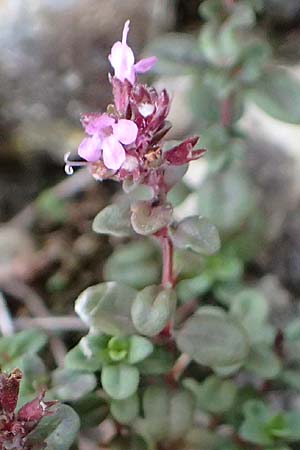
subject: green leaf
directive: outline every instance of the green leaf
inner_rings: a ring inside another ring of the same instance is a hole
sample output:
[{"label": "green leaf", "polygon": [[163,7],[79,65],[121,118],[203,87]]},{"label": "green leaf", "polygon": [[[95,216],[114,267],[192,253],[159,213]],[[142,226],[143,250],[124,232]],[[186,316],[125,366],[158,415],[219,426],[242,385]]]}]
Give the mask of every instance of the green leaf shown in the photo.
[{"label": "green leaf", "polygon": [[93,391],[97,384],[96,378],[93,374],[76,371],[69,369],[56,369],[52,374],[52,380],[53,386],[51,390],[53,394],[53,398],[57,398],[64,401],[75,401],[81,398],[85,395]]},{"label": "green leaf", "polygon": [[93,229],[96,233],[114,235],[112,236],[123,237],[130,236],[132,233],[132,229],[130,219],[131,213],[130,208],[126,202],[122,203],[110,205],[106,207],[101,211],[97,215],[94,220],[92,225]]},{"label": "green leaf", "polygon": [[107,346],[108,354],[109,356],[112,361],[118,362],[125,359],[128,353],[129,347],[129,342],[127,337],[117,336],[113,336],[108,342],[108,348]]},{"label": "green leaf", "polygon": [[300,124],[300,80],[294,76],[286,69],[273,66],[268,68],[263,76],[255,86],[255,88],[249,92],[249,97],[262,109],[268,114],[279,120],[295,124]]},{"label": "green leaf", "polygon": [[271,409],[261,401],[250,400],[245,403],[244,407],[244,411],[245,419],[241,426],[239,433],[242,438],[252,443],[261,445],[266,446],[272,445],[274,441],[272,433],[272,421],[276,414],[273,414]]},{"label": "green leaf", "polygon": [[[244,289],[237,294],[232,300],[230,308],[230,313],[237,321],[243,325],[248,334],[249,338],[252,343],[260,343],[265,344],[269,342],[264,342],[267,337],[266,331],[268,331],[269,327],[266,323],[269,311],[269,307],[267,302],[263,295],[261,295],[256,289]],[[271,339],[270,346],[272,343],[272,334]]]},{"label": "green leaf", "polygon": [[201,312],[201,307],[196,314],[186,321],[176,335],[176,341],[180,350],[191,356],[194,360],[200,364],[212,367],[215,366],[231,366],[243,362],[247,356],[249,351],[248,339],[240,325],[227,315],[216,314],[208,311]]},{"label": "green leaf", "polygon": [[169,414],[169,393],[165,387],[159,386],[150,386],[145,389],[143,400],[143,408],[146,421],[146,425],[149,432],[151,436],[155,437],[157,440],[165,438],[167,434],[169,426],[169,422],[168,418]]},{"label": "green leaf", "polygon": [[231,167],[230,169],[224,170],[219,174],[208,177],[202,185],[199,191],[195,194],[198,204],[198,213],[210,219],[215,225],[220,232],[232,232],[242,227],[254,208],[255,204],[255,193],[245,173],[237,167]]},{"label": "green leaf", "polygon": [[80,421],[78,416],[74,410],[69,406],[65,405],[60,405],[56,408],[56,412],[51,416],[45,416],[34,430],[28,437],[28,443],[39,445],[45,441],[47,445],[46,444],[45,450],[68,450],[74,441],[80,426]]},{"label": "green leaf", "polygon": [[169,421],[168,437],[174,440],[182,438],[187,432],[191,426],[193,422],[195,403],[193,397],[189,391],[184,389],[177,389],[179,390],[170,393],[169,402],[170,400],[169,413],[168,417]]},{"label": "green leaf", "polygon": [[162,330],[171,318],[176,306],[176,297],[175,292],[171,289],[163,289],[159,286],[153,285],[145,288],[139,292],[134,300],[131,311],[133,323],[139,332],[147,336],[155,336]]},{"label": "green leaf", "polygon": [[109,412],[109,407],[104,399],[100,397],[98,392],[96,391],[89,394],[80,399],[75,402],[72,402],[72,406],[75,410],[79,416],[81,421],[81,429],[95,427],[100,425],[106,418]]},{"label": "green leaf", "polygon": [[168,373],[174,365],[174,356],[168,351],[162,347],[155,346],[153,352],[144,360],[138,364],[138,368],[141,374],[150,375],[159,375]]},{"label": "green leaf", "polygon": [[175,227],[170,228],[172,241],[177,248],[184,249],[189,249],[203,255],[211,255],[217,252],[220,247],[220,240],[218,232],[216,228],[209,220],[204,217],[195,216],[191,216],[184,219],[174,226]]},{"label": "green leaf", "polygon": [[177,294],[179,299],[184,302],[188,301],[192,298],[197,297],[205,293],[209,290],[212,285],[213,280],[211,278],[207,273],[203,272],[203,273],[197,276],[190,279],[186,279],[179,282],[176,287]]},{"label": "green leaf", "polygon": [[171,205],[164,205],[154,206],[149,202],[136,202],[132,207],[131,224],[136,233],[143,235],[152,235],[161,229],[169,225],[172,219],[172,215],[173,211]]},{"label": "green leaf", "polygon": [[123,400],[114,400],[111,402],[110,409],[112,415],[119,423],[124,424],[129,424],[138,416],[139,412],[139,401],[138,396],[135,394]]},{"label": "green leaf", "polygon": [[259,376],[266,379],[271,379],[275,378],[279,375],[281,368],[281,363],[279,359],[275,353],[271,349],[265,345],[260,344],[255,347],[252,347],[248,358],[246,363],[245,368],[253,372]]},{"label": "green leaf", "polygon": [[175,440],[183,437],[192,424],[194,411],[194,401],[192,395],[186,389],[180,389],[173,391],[169,391],[167,388],[158,386],[149,386],[145,391],[143,399],[143,407],[146,420],[146,425],[151,436],[158,440],[166,438],[173,440]]},{"label": "green leaf", "polygon": [[148,285],[155,283],[159,279],[161,262],[157,250],[150,241],[139,241],[135,242],[131,242],[116,248],[112,254],[107,260],[104,269],[104,279],[110,281],[110,280],[122,282],[137,289],[141,289]]},{"label": "green leaf", "polygon": [[287,412],[285,415],[287,429],[286,440],[293,442],[294,441],[299,441],[300,439],[300,411],[290,411],[292,412]]},{"label": "green leaf", "polygon": [[214,414],[221,414],[230,410],[234,403],[237,393],[237,388],[233,382],[229,380],[223,380],[216,376],[213,375],[205,379],[205,381],[200,384],[193,379],[184,379],[184,386],[191,390],[194,395],[196,396],[199,408]]},{"label": "green leaf", "polygon": [[18,367],[22,372],[23,375],[22,380],[20,387],[19,397],[18,401],[17,408],[18,409],[26,403],[32,400],[36,397],[36,393],[42,390],[48,382],[48,376],[45,365],[42,360],[37,354],[33,353],[27,353],[19,360]]},{"label": "green leaf", "polygon": [[107,334],[114,335],[131,334],[135,331],[131,320],[130,313],[133,300],[136,295],[136,290],[122,283],[112,282],[106,282],[88,288],[80,294],[75,304],[75,310],[82,320],[96,332],[103,332]]},{"label": "green leaf", "polygon": [[127,365],[122,363],[123,364],[105,366],[102,370],[101,376],[101,380],[103,388],[112,398],[118,400],[122,400],[129,397],[135,393],[137,389],[139,381],[139,372],[137,368],[132,366]]},{"label": "green leaf", "polygon": [[150,355],[153,351],[153,345],[150,340],[144,337],[136,335],[129,337],[129,349],[128,353],[127,360],[129,364],[134,364],[138,363],[142,361]]},{"label": "green leaf", "polygon": [[47,335],[42,331],[32,329],[34,330],[27,330],[17,333],[12,336],[2,337],[0,339],[0,366],[2,370],[8,371],[12,370],[16,367],[21,364],[21,359],[28,353],[32,354],[36,353],[44,347],[47,342]]},{"label": "green leaf", "polygon": [[95,372],[101,368],[103,364],[108,363],[110,360],[107,351],[108,336],[93,334],[89,334],[80,340],[79,344],[72,349],[68,352],[65,358],[65,367],[69,369],[73,369],[81,371]]},{"label": "green leaf", "polygon": [[200,122],[199,126],[206,128],[211,126],[221,121],[220,112],[221,107],[220,104],[220,100],[217,95],[215,90],[212,85],[207,83],[201,78],[195,78],[194,82],[190,91],[189,96],[190,103],[191,109],[194,115]]}]

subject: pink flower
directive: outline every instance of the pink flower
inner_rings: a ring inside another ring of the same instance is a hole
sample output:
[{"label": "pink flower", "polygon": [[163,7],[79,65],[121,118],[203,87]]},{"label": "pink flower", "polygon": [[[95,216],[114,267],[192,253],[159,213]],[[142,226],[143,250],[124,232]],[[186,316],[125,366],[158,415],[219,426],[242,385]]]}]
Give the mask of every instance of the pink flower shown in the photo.
[{"label": "pink flower", "polygon": [[81,157],[87,161],[92,162],[97,162],[102,156],[104,164],[108,169],[117,170],[119,169],[125,160],[126,156],[125,150],[123,145],[133,144],[136,139],[138,131],[138,127],[133,121],[125,119],[121,119],[117,121],[113,118],[106,114],[100,115],[85,115],[82,120],[86,133],[90,136],[83,140],[79,147],[78,152]]},{"label": "pink flower", "polygon": [[128,19],[124,25],[122,37],[122,42],[118,41],[112,46],[111,52],[108,58],[111,64],[115,71],[115,77],[123,82],[127,79],[131,84],[134,84],[137,73],[144,73],[151,69],[157,61],[157,57],[151,57],[142,59],[135,64],[134,62],[135,60],[133,52],[131,48],[127,44],[127,39],[129,28],[130,21]]}]

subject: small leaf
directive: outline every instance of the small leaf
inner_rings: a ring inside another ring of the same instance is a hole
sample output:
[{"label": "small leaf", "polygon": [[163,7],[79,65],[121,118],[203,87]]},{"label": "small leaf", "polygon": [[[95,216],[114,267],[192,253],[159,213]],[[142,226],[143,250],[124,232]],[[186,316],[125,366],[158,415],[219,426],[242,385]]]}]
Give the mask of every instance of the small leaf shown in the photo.
[{"label": "small leaf", "polygon": [[113,336],[108,342],[107,350],[109,356],[112,361],[118,362],[126,358],[129,348],[129,342],[127,337]]},{"label": "small leaf", "polygon": [[133,323],[139,332],[147,336],[155,336],[163,329],[170,319],[176,307],[176,297],[175,292],[171,289],[161,289],[159,286],[153,285],[145,288],[139,292],[134,300],[131,311]]},{"label": "small leaf", "polygon": [[143,407],[144,413],[146,420],[146,425],[149,432],[151,436],[155,437],[157,440],[165,438],[167,434],[169,426],[169,422],[168,418],[169,414],[169,393],[166,388],[159,386],[150,386],[145,389],[143,400]]},{"label": "small leaf", "polygon": [[131,334],[135,331],[131,320],[130,313],[132,303],[137,291],[134,289],[121,283],[112,282],[108,282],[92,286],[82,292],[76,301],[75,306],[75,310],[82,320],[95,331],[100,331],[110,335]]},{"label": "small leaf", "polygon": [[118,281],[124,283],[137,289],[141,289],[148,285],[155,283],[159,279],[160,273],[160,264],[158,251],[151,242],[143,241],[139,241],[135,242],[131,242],[116,248],[112,254],[106,261],[104,269],[104,278],[108,281]]},{"label": "small leaf", "polygon": [[244,361],[248,354],[249,350],[249,346],[247,338],[242,328],[234,321],[226,315],[216,314],[208,311],[201,312],[201,307],[198,312],[184,323],[181,329],[177,332],[176,339],[177,344],[180,350],[188,354],[197,362],[204,365],[212,367],[231,366]]},{"label": "small leaf", "polygon": [[169,418],[169,424],[168,437],[175,440],[183,437],[187,432],[191,426],[193,422],[194,411],[195,407],[195,402],[189,390],[181,389],[170,393],[170,411],[168,416]]},{"label": "small leaf", "polygon": [[107,206],[103,210],[98,213],[93,222],[93,229],[96,233],[114,235],[112,236],[123,237],[130,236],[132,233],[132,229],[130,219],[131,214],[130,209],[127,203],[120,203]]},{"label": "small leaf", "polygon": [[184,380],[184,386],[190,389],[196,397],[198,402],[199,408],[214,414],[220,414],[229,411],[233,405],[237,394],[237,388],[233,382],[229,380],[223,380],[216,376],[213,375],[205,379],[205,381],[200,384],[193,379],[188,379]]},{"label": "small leaf", "polygon": [[155,233],[161,229],[169,225],[172,219],[172,214],[173,210],[171,205],[163,205],[153,206],[148,202],[136,202],[132,207],[131,223],[133,228],[138,234],[145,235],[151,235]]},{"label": "small leaf", "polygon": [[111,402],[110,409],[112,415],[119,423],[124,424],[129,424],[138,416],[139,410],[139,401],[138,397],[135,393],[134,395],[123,400],[114,400]]},{"label": "small leaf", "polygon": [[119,364],[117,365],[112,365],[106,366],[102,369],[101,378],[102,385],[104,390],[114,399],[118,400],[122,400],[129,397],[135,393],[137,389],[139,381],[139,372],[137,368],[124,364]]},{"label": "small leaf", "polygon": [[249,97],[261,108],[268,114],[277,119],[286,122],[296,124],[300,124],[300,80],[294,76],[286,69],[273,66],[268,68],[263,76],[252,91],[249,92]]},{"label": "small leaf", "polygon": [[237,294],[232,300],[230,307],[230,312],[233,317],[243,325],[249,336],[250,342],[257,343],[263,341],[265,336],[264,332],[267,326],[266,321],[269,312],[269,308],[266,299],[256,289],[244,289]]},{"label": "small leaf", "polygon": [[107,403],[104,399],[100,397],[98,392],[94,390],[94,392],[87,395],[73,403],[73,407],[78,414],[80,418],[81,424],[81,429],[95,427],[102,423],[106,418],[109,412],[109,407]]},{"label": "small leaf", "polygon": [[150,375],[159,375],[168,373],[174,365],[174,356],[168,351],[162,347],[155,346],[153,351],[150,356],[149,356],[144,360],[138,364],[138,368],[141,374]]},{"label": "small leaf", "polygon": [[75,411],[69,405],[60,405],[56,408],[56,412],[51,416],[44,416],[34,431],[28,435],[28,442],[33,444],[31,448],[35,448],[34,444],[38,446],[45,441],[47,445],[46,444],[45,450],[68,450],[71,446],[76,437],[80,424],[79,418]]},{"label": "small leaf", "polygon": [[198,203],[198,213],[206,217],[214,223],[220,233],[223,232],[230,233],[244,225],[245,221],[253,210],[255,205],[255,192],[246,175],[240,168],[231,166],[230,169],[223,170],[222,173],[212,175],[206,178],[200,189],[196,194],[196,198]]},{"label": "small leaf", "polygon": [[129,364],[135,364],[141,361],[142,361],[150,355],[153,351],[153,345],[150,340],[144,337],[136,335],[129,337],[129,349],[128,353],[127,360]]},{"label": "small leaf", "polygon": [[253,372],[259,376],[266,379],[271,379],[275,378],[279,375],[281,368],[281,364],[279,359],[275,353],[269,348],[266,345],[260,344],[251,349],[245,368]]},{"label": "small leaf", "polygon": [[101,335],[88,334],[87,336],[83,337],[77,345],[67,353],[64,363],[66,368],[90,372],[94,372],[100,369],[102,365],[109,362],[109,358],[106,347],[107,347],[108,337]]},{"label": "small leaf", "polygon": [[203,255],[211,255],[217,252],[220,247],[220,240],[218,232],[215,226],[206,218],[197,216],[192,216],[184,219],[175,226],[171,228],[171,236],[175,246],[181,249],[190,249]]},{"label": "small leaf", "polygon": [[8,371],[13,369],[21,364],[20,359],[28,353],[36,353],[44,347],[47,341],[47,335],[42,331],[32,329],[34,330],[27,330],[17,333],[12,336],[4,337],[0,337],[0,367],[4,370]]},{"label": "small leaf", "polygon": [[143,406],[147,427],[150,434],[157,440],[168,438],[168,439],[175,440],[183,437],[186,433],[192,424],[194,411],[194,401],[192,395],[186,389],[180,389],[173,391],[169,391],[166,387],[150,386],[145,391],[143,399]]},{"label": "small leaf", "polygon": [[52,374],[53,387],[51,391],[53,392],[53,398],[57,398],[66,401],[75,401],[81,398],[85,395],[93,391],[97,384],[96,378],[93,374],[81,372],[69,369],[56,369]]}]

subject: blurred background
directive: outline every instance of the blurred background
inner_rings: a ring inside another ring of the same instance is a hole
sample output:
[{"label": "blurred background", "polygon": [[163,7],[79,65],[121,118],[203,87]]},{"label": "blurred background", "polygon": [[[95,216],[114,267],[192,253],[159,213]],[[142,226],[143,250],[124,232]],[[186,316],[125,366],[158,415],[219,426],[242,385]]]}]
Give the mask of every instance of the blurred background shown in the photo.
[{"label": "blurred background", "polygon": [[[131,18],[130,44],[136,55],[158,53],[162,60],[155,74],[149,75],[158,87],[165,85],[173,97],[171,139],[180,139],[193,132],[202,133],[208,125],[197,108],[203,100],[193,106],[190,91],[196,76],[201,76],[201,59],[194,46],[207,19],[199,12],[200,0],[38,0],[0,0],[0,140],[0,286],[9,305],[16,329],[22,329],[32,323],[25,320],[35,315],[68,314],[72,312],[74,298],[88,285],[122,272],[114,259],[103,269],[104,262],[117,242],[95,235],[91,230],[91,222],[96,213],[107,204],[117,188],[112,182],[96,184],[85,171],[77,171],[73,177],[65,176],[63,157],[70,150],[75,157],[77,147],[83,136],[79,118],[83,111],[104,111],[111,98],[107,75],[110,69],[107,58],[112,43],[119,39],[125,19]],[[250,99],[244,102],[237,127],[243,138],[243,158],[238,158],[249,178],[251,193],[255,192],[256,216],[261,214],[264,232],[263,242],[255,237],[247,246],[247,252],[259,242],[259,248],[238,263],[236,255],[230,259],[231,271],[228,280],[259,283],[274,302],[284,306],[295,301],[300,295],[300,197],[299,163],[300,120],[277,120]],[[287,68],[295,78],[300,78],[300,0],[265,0],[256,11],[251,33],[266,40],[272,51],[272,62]],[[186,196],[199,189],[207,171],[207,162],[193,163],[175,199],[178,204],[183,200],[184,207],[178,215],[191,208]],[[249,196],[236,200],[243,188],[236,184],[233,191],[228,188],[231,213],[243,217],[238,230],[244,230],[248,217],[244,211],[249,202]],[[147,261],[146,270],[149,279],[132,283],[142,285],[157,279],[160,268],[154,260]],[[286,90],[279,103],[300,109],[296,98]],[[192,74],[184,69],[192,61],[195,67]],[[225,224],[225,238],[237,235],[236,229],[227,233]],[[212,218],[220,207],[212,202]],[[200,296],[202,287],[195,291]],[[207,109],[213,108],[208,101]]]}]

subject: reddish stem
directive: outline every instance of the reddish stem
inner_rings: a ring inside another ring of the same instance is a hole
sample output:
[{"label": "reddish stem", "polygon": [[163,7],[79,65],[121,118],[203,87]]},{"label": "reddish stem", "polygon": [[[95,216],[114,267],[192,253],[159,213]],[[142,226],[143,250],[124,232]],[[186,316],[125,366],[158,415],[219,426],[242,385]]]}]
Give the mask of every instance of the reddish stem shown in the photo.
[{"label": "reddish stem", "polygon": [[231,126],[232,118],[232,96],[228,96],[222,103],[221,108],[221,122],[224,128],[228,128]]},{"label": "reddish stem", "polygon": [[173,257],[174,251],[173,244],[168,234],[168,233],[161,238],[162,248],[162,257],[163,261],[162,278],[162,283],[163,287],[168,288],[173,287],[175,282],[174,278],[173,269]]}]

